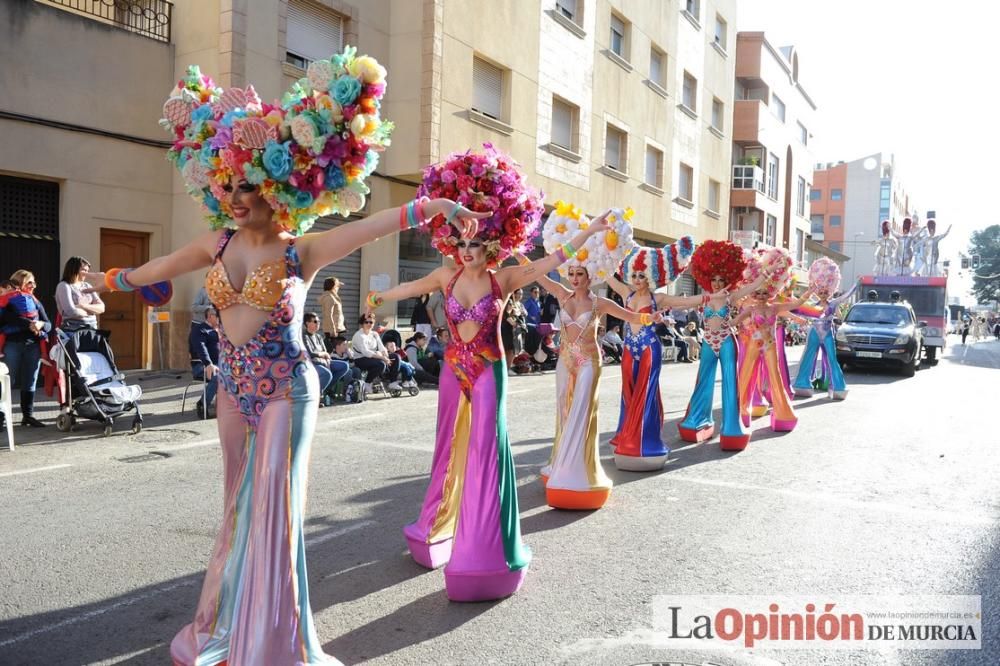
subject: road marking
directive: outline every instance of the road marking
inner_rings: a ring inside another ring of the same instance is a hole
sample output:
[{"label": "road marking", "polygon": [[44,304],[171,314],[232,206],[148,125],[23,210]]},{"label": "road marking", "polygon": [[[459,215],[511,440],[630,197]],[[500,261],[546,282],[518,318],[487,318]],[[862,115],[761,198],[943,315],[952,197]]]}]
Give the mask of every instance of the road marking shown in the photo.
[{"label": "road marking", "polygon": [[921,509],[889,502],[856,500],[828,493],[814,492],[807,492],[719,480],[699,478],[676,474],[663,477],[672,481],[677,480],[697,484],[735,489],[768,492],[806,500],[824,502],[858,508],[874,508],[891,512],[973,525],[987,524],[992,525],[995,520],[994,516],[969,514],[937,509]]},{"label": "road marking", "polygon": [[168,452],[177,451],[201,447],[218,444],[219,440],[216,436],[215,438],[200,440],[169,447],[163,446],[156,446],[150,449],[152,451],[164,451]]},{"label": "road marking", "polygon": [[367,419],[380,417],[384,415],[380,413],[373,413],[369,414],[364,414],[352,416],[347,417],[339,419],[335,419],[328,421],[324,421],[324,424],[335,424],[342,423],[350,421]]},{"label": "road marking", "polygon": [[[41,634],[46,633],[95,618],[123,607],[129,606],[164,593],[196,584],[198,580],[184,580],[165,585],[143,593],[132,596],[115,603],[81,614],[73,616],[59,622],[28,631],[0,642],[0,648],[32,638]],[[309,547],[375,524],[373,520],[365,520],[331,532],[306,539],[306,546]]]},{"label": "road marking", "polygon": [[0,473],[0,477],[5,477],[24,474],[28,474],[38,472],[71,467],[74,465],[68,464],[60,464],[58,465],[54,465],[36,468]]}]

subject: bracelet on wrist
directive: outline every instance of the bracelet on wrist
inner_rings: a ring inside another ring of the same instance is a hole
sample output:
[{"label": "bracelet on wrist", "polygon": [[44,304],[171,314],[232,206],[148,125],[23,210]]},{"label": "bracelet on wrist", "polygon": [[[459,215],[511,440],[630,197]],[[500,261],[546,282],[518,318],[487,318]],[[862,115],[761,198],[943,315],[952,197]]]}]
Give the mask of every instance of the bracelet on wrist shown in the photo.
[{"label": "bracelet on wrist", "polygon": [[640,313],[640,325],[644,327],[648,326],[652,324],[653,318],[649,313]]},{"label": "bracelet on wrist", "polygon": [[374,291],[370,291],[367,296],[366,301],[367,305],[372,308],[377,308],[381,306],[384,302],[384,300],[378,296],[378,292]]},{"label": "bracelet on wrist", "polygon": [[563,247],[559,247],[552,255],[556,256],[560,264],[564,263],[568,260],[565,252]]},{"label": "bracelet on wrist", "polygon": [[532,262],[528,257],[521,255],[520,254],[517,258],[519,265],[524,266],[531,264]]},{"label": "bracelet on wrist", "polygon": [[409,230],[408,219],[408,213],[407,215],[408,204],[406,205],[400,206],[399,213],[399,227],[401,231]]},{"label": "bracelet on wrist", "polygon": [[567,258],[568,259],[572,259],[576,255],[577,251],[575,247],[570,243],[564,243],[562,247]]},{"label": "bracelet on wrist", "polygon": [[134,291],[137,288],[127,281],[127,272],[131,269],[112,268],[105,272],[104,279],[105,286],[109,291],[126,292]]}]

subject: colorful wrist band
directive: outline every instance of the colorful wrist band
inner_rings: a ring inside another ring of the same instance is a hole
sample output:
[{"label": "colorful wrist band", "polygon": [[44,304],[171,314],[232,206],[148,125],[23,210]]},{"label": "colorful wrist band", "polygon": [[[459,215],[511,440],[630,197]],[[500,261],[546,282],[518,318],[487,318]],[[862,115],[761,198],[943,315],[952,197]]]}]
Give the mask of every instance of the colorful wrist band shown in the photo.
[{"label": "colorful wrist band", "polygon": [[407,211],[408,205],[404,205],[400,207],[399,214],[399,226],[401,231],[405,231],[409,228],[408,221],[408,216]]},{"label": "colorful wrist band", "polygon": [[528,257],[521,255],[516,258],[519,264],[519,265],[524,266],[531,264],[532,262]]},{"label": "colorful wrist band", "polygon": [[132,269],[112,268],[105,272],[104,280],[105,286],[109,291],[114,291],[127,292],[134,291],[136,288],[127,281],[127,271]]},{"label": "colorful wrist band", "polygon": [[576,255],[577,251],[573,245],[569,243],[564,243],[562,247],[567,258],[568,259],[572,259]]},{"label": "colorful wrist band", "polygon": [[376,291],[370,291],[367,296],[366,301],[367,305],[372,308],[378,308],[384,303],[384,299],[378,297]]},{"label": "colorful wrist band", "polygon": [[556,256],[560,264],[565,263],[567,259],[564,249],[560,246],[552,255]]},{"label": "colorful wrist band", "polygon": [[640,325],[644,327],[651,325],[653,320],[652,316],[648,313],[640,313]]},{"label": "colorful wrist band", "polygon": [[456,202],[446,218],[445,223],[446,225],[450,224],[458,212],[461,208],[461,204]]}]

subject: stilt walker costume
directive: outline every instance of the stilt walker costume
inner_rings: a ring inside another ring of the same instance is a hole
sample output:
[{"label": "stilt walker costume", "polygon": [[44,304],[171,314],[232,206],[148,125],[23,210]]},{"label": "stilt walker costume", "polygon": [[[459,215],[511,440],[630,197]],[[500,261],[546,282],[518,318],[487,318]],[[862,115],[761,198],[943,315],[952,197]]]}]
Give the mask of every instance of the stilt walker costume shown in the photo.
[{"label": "stilt walker costume", "polygon": [[[614,304],[591,294],[592,308],[573,319],[564,303],[575,293],[543,277],[540,282],[560,299],[561,344],[556,373],[557,402],[555,435],[549,462],[540,472],[546,487],[546,500],[551,507],[565,509],[597,509],[604,505],[613,485],[601,466],[598,448],[598,392],[602,366],[597,331],[601,313],[598,308],[608,309]],[[609,231],[593,235],[574,258],[560,267],[560,274],[568,279],[570,270],[585,270],[590,286],[602,282],[613,273],[624,257],[635,245],[630,224],[631,210],[613,209],[608,217]],[[543,227],[545,249],[553,253],[590,221],[573,206],[559,201]],[[616,309],[612,314],[622,316]]]},{"label": "stilt walker costume", "polygon": [[[796,396],[812,396],[817,375],[822,379],[833,399],[842,400],[847,396],[846,382],[837,358],[835,337],[836,333],[834,319],[840,304],[852,297],[857,287],[857,283],[847,292],[836,298],[829,298],[838,289],[842,279],[838,265],[827,257],[818,258],[810,267],[809,274],[810,283],[820,299],[819,305],[814,307],[804,306],[796,309],[796,313],[813,319],[813,324],[809,333],[793,388]],[[820,362],[820,351],[824,357]]]},{"label": "stilt walker costume", "polygon": [[[696,384],[684,418],[678,425],[679,434],[685,441],[698,442],[710,439],[715,432],[712,404],[717,371],[720,365],[722,374],[722,409],[721,448],[728,450],[743,450],[749,441],[749,434],[740,422],[737,386],[737,363],[738,351],[733,324],[736,304],[743,295],[738,292],[730,296],[716,299],[706,296],[701,308],[704,325],[704,340],[702,344]],[[714,292],[732,288],[741,280],[746,264],[742,249],[729,241],[708,240],[699,245],[691,261],[691,274],[703,290]]]},{"label": "stilt walker costume", "polygon": [[[648,471],[660,469],[665,463],[671,449],[662,441],[663,411],[659,385],[659,378],[662,361],[662,344],[653,325],[634,327],[626,322],[622,363],[622,393],[619,424],[611,445],[614,449],[616,466],[620,469],[631,471]],[[625,277],[643,273],[655,288],[666,286],[684,270],[694,249],[693,239],[686,236],[675,243],[660,249],[634,248],[622,264],[622,273]],[[653,305],[641,308],[633,305],[634,291],[624,302],[625,308],[652,315],[655,310]]]}]

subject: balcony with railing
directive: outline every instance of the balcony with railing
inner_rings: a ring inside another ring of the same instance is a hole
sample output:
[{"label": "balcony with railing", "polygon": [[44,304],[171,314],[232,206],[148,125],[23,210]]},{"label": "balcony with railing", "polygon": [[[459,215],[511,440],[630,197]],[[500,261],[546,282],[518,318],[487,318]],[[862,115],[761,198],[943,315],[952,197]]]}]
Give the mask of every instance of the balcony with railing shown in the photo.
[{"label": "balcony with railing", "polygon": [[103,23],[161,42],[170,43],[173,3],[168,0],[35,0],[40,3],[56,7],[81,16]]}]

